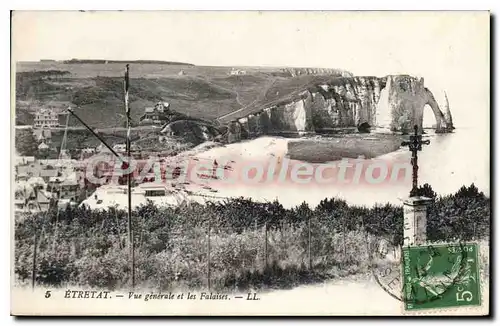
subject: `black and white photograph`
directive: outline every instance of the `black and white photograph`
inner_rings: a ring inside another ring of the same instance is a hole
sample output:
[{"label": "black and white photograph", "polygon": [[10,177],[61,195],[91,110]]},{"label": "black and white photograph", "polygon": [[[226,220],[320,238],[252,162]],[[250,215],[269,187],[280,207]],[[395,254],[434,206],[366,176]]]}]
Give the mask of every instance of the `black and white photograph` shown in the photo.
[{"label": "black and white photograph", "polygon": [[490,11],[26,11],[11,12],[11,315],[207,316],[488,316],[490,312],[490,247],[491,226],[490,169]]}]

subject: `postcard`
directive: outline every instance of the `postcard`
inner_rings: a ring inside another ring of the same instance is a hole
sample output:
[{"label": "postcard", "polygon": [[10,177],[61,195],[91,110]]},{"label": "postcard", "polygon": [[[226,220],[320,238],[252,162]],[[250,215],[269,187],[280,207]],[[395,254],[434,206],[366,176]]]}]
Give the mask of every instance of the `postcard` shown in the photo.
[{"label": "postcard", "polygon": [[12,12],[11,203],[11,315],[61,316],[370,316],[489,315],[490,281],[490,13],[486,11],[351,11],[81,11],[16,11]]}]

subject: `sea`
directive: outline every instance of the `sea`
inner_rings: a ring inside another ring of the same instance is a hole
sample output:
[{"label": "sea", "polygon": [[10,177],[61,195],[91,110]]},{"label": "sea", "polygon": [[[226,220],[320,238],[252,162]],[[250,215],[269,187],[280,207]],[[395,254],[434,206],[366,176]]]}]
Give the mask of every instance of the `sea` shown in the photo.
[{"label": "sea", "polygon": [[[430,141],[430,145],[423,145],[422,149],[418,154],[418,185],[428,183],[438,195],[446,195],[455,193],[460,187],[474,185],[488,196],[490,192],[490,143],[489,130],[475,127],[456,127],[453,133],[437,134],[432,129],[427,129],[424,138]],[[298,184],[290,182],[283,184],[273,184],[243,185],[218,188],[218,196],[236,197],[240,196],[260,201],[278,201],[284,206],[290,208],[305,202],[312,208],[317,206],[321,200],[328,198],[340,198],[351,204],[363,206],[370,206],[388,203],[398,205],[409,196],[411,188],[411,179],[406,182],[385,182],[381,184],[344,184],[336,182],[318,185],[314,183],[304,184]],[[373,159],[382,160],[389,163],[406,161],[410,163],[411,153],[407,148],[402,147],[398,150]],[[255,152],[259,148],[264,148],[262,140],[257,139],[252,141],[235,144],[241,153],[248,152]],[[273,137],[266,137],[266,143],[273,142]],[[276,142],[283,142],[283,138],[275,138]]]}]

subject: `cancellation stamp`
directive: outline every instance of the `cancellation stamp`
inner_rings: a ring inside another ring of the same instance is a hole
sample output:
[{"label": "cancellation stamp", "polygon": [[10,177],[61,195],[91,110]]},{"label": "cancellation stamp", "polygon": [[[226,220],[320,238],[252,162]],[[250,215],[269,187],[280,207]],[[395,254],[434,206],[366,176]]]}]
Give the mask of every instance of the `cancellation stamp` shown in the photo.
[{"label": "cancellation stamp", "polygon": [[[11,227],[11,314],[17,316],[121,316],[329,316],[489,314],[491,210],[490,185],[488,136],[490,116],[488,47],[491,19],[489,11],[452,13],[354,12],[199,11],[122,12],[76,11],[12,11],[12,70],[11,133]],[[317,35],[336,35],[337,42],[317,42]],[[461,76],[469,76],[473,83],[456,83]],[[335,51],[336,44],[346,44],[344,51]]]},{"label": "cancellation stamp", "polygon": [[472,306],[481,306],[478,258],[478,245],[474,243],[467,244],[445,244],[409,247],[403,248],[403,295],[404,307],[406,311],[414,310]]},{"label": "cancellation stamp", "polygon": [[[388,252],[387,241],[383,241],[376,245],[376,250],[370,253],[371,265],[371,271],[375,281],[388,295],[402,303],[406,303],[405,296],[407,284],[404,281],[404,272],[405,268],[404,261],[404,250],[415,248],[419,248],[422,253],[426,252],[433,257],[438,254],[436,252],[436,246],[445,244],[427,244],[419,246],[394,247],[392,254]],[[440,293],[442,294],[449,290],[451,285],[458,279],[458,273],[446,287],[445,283]],[[455,246],[459,248],[464,248],[464,242],[459,242],[455,244],[448,244],[451,246]],[[466,259],[460,259],[459,271],[463,270]],[[437,298],[428,296],[418,302],[435,300]],[[461,249],[455,251],[462,253],[462,258],[466,258],[464,255],[465,250]]]}]

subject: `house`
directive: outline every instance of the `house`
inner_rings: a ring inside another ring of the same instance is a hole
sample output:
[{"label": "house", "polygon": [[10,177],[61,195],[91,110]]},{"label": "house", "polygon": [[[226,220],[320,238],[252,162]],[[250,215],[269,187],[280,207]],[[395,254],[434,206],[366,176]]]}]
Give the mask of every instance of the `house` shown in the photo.
[{"label": "house", "polygon": [[40,177],[46,182],[48,182],[49,178],[58,176],[58,171],[55,167],[48,165],[43,165],[40,161],[36,161],[29,164],[17,166],[17,172],[16,176],[18,180],[26,180],[32,177]]},{"label": "house", "polygon": [[136,188],[138,192],[142,193],[146,197],[160,197],[168,195],[171,195],[172,193],[171,191],[167,191],[167,187],[163,184],[157,184],[153,182],[149,183],[145,183],[141,184],[137,187]]},{"label": "house", "polygon": [[75,203],[78,198],[80,193],[80,185],[76,176],[76,174],[71,175],[52,177],[49,179],[47,189],[54,193],[59,200],[75,201]]},{"label": "house", "polygon": [[58,197],[60,199],[65,199],[73,202],[77,200],[79,195],[79,184],[77,180],[75,179],[68,178],[63,181],[59,186]]},{"label": "house", "polygon": [[169,112],[170,104],[167,102],[159,102],[153,107],[146,107],[143,115],[140,119],[140,124],[163,124],[168,121]]},{"label": "house", "polygon": [[49,128],[47,129],[58,127],[59,125],[59,117],[58,113],[51,109],[47,108],[41,108],[35,113],[34,126],[36,128]]},{"label": "house", "polygon": [[[135,209],[143,205],[146,205],[150,200],[154,204],[160,207],[170,206],[171,207],[176,207],[188,201],[187,195],[182,191],[176,190],[171,187],[163,184],[151,183],[143,183],[138,186],[133,188],[131,193],[132,199],[132,208]],[[127,190],[125,186],[109,185],[105,185],[96,189],[94,193],[83,201],[79,206],[83,207],[85,206],[91,209],[102,209],[106,210],[110,207],[115,207],[119,209],[126,209],[128,205],[128,201]]]},{"label": "house", "polygon": [[50,147],[43,141],[39,144],[38,149],[38,151],[42,153],[45,153],[49,151],[50,149]]},{"label": "house", "polygon": [[117,144],[113,146],[113,150],[119,153],[124,153],[126,150],[126,144]]},{"label": "house", "polygon": [[[38,176],[40,176],[46,183],[51,177],[55,177],[59,175],[61,173],[56,169],[43,169],[39,171]],[[36,176],[35,174],[34,176]]]},{"label": "house", "polygon": [[35,208],[33,201],[35,197],[34,189],[25,181],[17,181],[15,189],[14,199],[15,211],[29,211]]},{"label": "house", "polygon": [[232,69],[229,74],[232,75],[246,75],[246,71],[238,69],[232,68]]},{"label": "house", "polygon": [[97,152],[95,148],[90,148],[89,147],[81,149],[80,154],[80,160],[83,160],[93,156]]},{"label": "house", "polygon": [[48,192],[36,186],[35,187],[24,181],[17,181],[15,191],[14,205],[16,211],[27,212],[37,212],[46,211],[49,209],[50,205],[51,194]]}]

